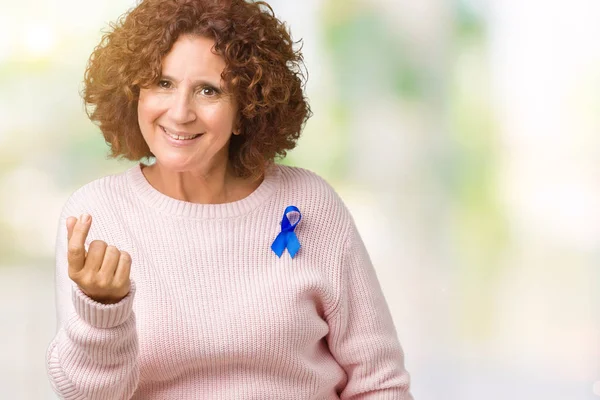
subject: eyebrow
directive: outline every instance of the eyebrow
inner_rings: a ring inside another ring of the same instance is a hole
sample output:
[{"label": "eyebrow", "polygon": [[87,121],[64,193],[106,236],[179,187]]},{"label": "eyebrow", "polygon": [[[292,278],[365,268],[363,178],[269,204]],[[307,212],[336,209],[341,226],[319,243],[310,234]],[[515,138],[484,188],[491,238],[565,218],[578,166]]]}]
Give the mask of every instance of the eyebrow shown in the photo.
[{"label": "eyebrow", "polygon": [[[217,88],[221,88],[220,84],[216,84],[207,80],[203,79],[199,79],[199,80],[192,81],[193,86],[211,86]],[[166,74],[162,74],[160,79],[165,79],[171,81],[176,82],[178,81],[174,78]]]}]

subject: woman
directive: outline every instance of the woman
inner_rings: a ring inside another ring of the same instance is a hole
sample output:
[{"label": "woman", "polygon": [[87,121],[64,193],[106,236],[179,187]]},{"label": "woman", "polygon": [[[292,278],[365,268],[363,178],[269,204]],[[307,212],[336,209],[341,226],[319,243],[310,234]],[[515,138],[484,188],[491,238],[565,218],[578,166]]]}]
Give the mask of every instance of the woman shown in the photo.
[{"label": "woman", "polygon": [[91,120],[97,122],[114,156],[139,161],[146,157],[156,160],[151,166],[140,163],[121,174],[104,177],[80,188],[67,201],[60,217],[56,253],[56,291],[59,329],[47,352],[47,369],[53,388],[64,399],[412,399],[400,344],[371,262],[348,210],[327,182],[307,170],[274,164],[274,159],[294,147],[310,111],[302,90],[301,59],[284,27],[266,3],[198,0],[145,0],[111,28],[92,55],[86,71],[84,95]]}]

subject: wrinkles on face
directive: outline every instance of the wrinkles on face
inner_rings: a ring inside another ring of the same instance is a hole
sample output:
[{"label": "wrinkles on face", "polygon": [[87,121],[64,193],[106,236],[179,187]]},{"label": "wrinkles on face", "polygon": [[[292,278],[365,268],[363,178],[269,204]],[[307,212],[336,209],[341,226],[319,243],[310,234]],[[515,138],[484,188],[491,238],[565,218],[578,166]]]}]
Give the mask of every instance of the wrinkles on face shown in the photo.
[{"label": "wrinkles on face", "polygon": [[[217,192],[224,187],[224,183],[230,173],[228,149],[238,110],[234,100],[223,88],[221,74],[226,65],[224,59],[212,51],[214,40],[202,37],[185,35],[177,39],[170,52],[163,58],[161,77],[155,84],[140,91],[140,99],[138,105],[138,119],[141,131],[157,162],[151,167],[159,170],[159,175],[167,187],[172,182],[172,191],[183,197],[195,197],[192,192],[203,186],[210,186],[213,192]],[[199,133],[199,137],[191,138]]]}]

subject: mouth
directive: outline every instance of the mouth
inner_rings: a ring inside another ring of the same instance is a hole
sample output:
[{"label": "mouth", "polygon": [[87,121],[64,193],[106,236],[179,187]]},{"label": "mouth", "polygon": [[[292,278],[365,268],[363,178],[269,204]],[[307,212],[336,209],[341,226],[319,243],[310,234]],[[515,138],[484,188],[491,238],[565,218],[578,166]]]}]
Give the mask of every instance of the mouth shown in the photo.
[{"label": "mouth", "polygon": [[203,134],[178,134],[166,129],[165,127],[159,125],[163,132],[169,137],[174,140],[181,141],[187,141],[195,139],[201,136]]}]

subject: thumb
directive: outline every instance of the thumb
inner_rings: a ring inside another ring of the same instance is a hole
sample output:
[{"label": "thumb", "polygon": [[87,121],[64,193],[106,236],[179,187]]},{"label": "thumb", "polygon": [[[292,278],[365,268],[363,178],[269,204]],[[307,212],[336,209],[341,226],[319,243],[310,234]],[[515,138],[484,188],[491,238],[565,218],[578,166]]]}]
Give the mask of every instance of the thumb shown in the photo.
[{"label": "thumb", "polygon": [[67,240],[70,240],[72,236],[73,232],[73,229],[77,221],[77,218],[71,216],[66,219],[67,236]]}]

